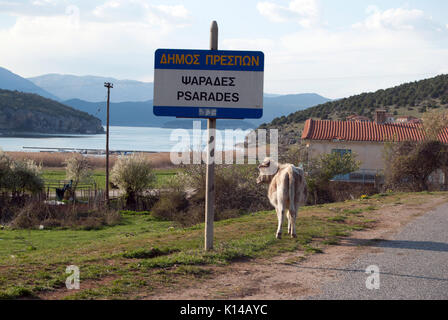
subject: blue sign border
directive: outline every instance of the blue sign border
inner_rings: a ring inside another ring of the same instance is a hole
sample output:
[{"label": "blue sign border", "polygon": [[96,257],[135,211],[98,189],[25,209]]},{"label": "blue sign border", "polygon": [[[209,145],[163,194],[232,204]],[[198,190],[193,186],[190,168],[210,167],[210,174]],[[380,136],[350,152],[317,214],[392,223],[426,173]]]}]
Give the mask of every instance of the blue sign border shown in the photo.
[{"label": "blue sign border", "polygon": [[[226,71],[239,71],[264,72],[264,53],[260,51],[237,51],[215,50],[170,49],[158,49],[155,53],[155,69],[186,70],[203,70]],[[209,118],[220,119],[258,119],[263,117],[263,108],[228,108],[206,107],[189,107],[159,106],[153,105],[153,111],[154,115],[159,116],[186,118],[201,118],[205,119]],[[183,63],[161,63],[163,54],[168,55],[184,55]],[[208,56],[221,56],[221,63],[214,63]],[[185,60],[185,55],[193,55],[193,61],[190,59],[188,64]],[[258,62],[256,65],[254,61]]]},{"label": "blue sign border", "polygon": [[217,108],[209,107],[211,108],[203,107],[160,107],[154,106],[153,112],[157,116],[179,117],[182,118],[209,118],[220,119],[218,118],[227,119],[260,119],[263,115],[263,109],[235,108]]}]

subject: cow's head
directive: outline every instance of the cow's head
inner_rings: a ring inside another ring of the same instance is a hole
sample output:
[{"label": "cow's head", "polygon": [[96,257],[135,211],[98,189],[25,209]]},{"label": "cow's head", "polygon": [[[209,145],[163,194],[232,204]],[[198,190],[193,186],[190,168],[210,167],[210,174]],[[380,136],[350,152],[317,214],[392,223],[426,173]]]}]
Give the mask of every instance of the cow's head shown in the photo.
[{"label": "cow's head", "polygon": [[258,166],[259,170],[259,175],[257,179],[257,184],[266,183],[270,183],[278,171],[278,164],[276,161],[269,158],[267,158]]}]

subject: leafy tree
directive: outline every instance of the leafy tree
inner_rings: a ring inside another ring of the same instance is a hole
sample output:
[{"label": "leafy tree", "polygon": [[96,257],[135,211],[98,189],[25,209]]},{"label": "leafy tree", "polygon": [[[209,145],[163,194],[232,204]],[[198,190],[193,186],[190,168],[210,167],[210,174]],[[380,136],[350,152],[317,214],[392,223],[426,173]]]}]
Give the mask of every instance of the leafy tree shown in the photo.
[{"label": "leafy tree", "polygon": [[7,179],[8,183],[8,188],[11,192],[14,199],[18,199],[23,198],[26,192],[30,192],[34,194],[38,193],[42,191],[44,187],[44,183],[41,177],[41,166],[37,165],[33,160],[29,160],[25,161],[12,161],[10,169],[10,177]]},{"label": "leafy tree", "polygon": [[448,110],[432,110],[425,113],[422,118],[423,120],[423,129],[427,140],[432,141],[437,141],[438,137],[442,130],[448,127]]},{"label": "leafy tree", "polygon": [[91,169],[89,163],[85,157],[77,153],[73,153],[70,157],[66,159],[65,163],[66,167],[66,178],[71,180],[71,191],[73,199],[77,198],[76,197],[76,191],[80,183],[90,178],[92,173],[91,174]]},{"label": "leafy tree", "polygon": [[441,168],[446,165],[446,161],[448,152],[448,148],[439,141],[429,140],[421,142],[403,142],[394,144],[388,146],[388,170],[386,170],[386,183],[389,188],[400,189],[410,189],[414,191],[419,191],[428,190],[428,178],[434,171]]},{"label": "leafy tree", "polygon": [[12,161],[5,153],[0,150],[0,190],[4,190],[8,188],[9,184],[9,180],[11,176],[11,169]]},{"label": "leafy tree", "polygon": [[385,146],[385,162],[387,167],[386,174],[386,182],[390,188],[406,188],[416,191],[429,190],[428,179],[431,174],[438,169],[444,170],[446,177],[448,172],[448,147],[439,141],[439,135],[443,129],[448,128],[448,111],[436,109],[426,112],[423,116],[423,125],[422,129],[424,136],[424,140],[417,142],[410,141],[398,143],[387,143]]},{"label": "leafy tree", "polygon": [[123,156],[119,157],[114,166],[111,173],[111,180],[116,185],[126,194],[126,205],[131,208],[134,208],[137,202],[138,195],[148,188],[152,186],[155,180],[155,175],[152,168],[151,162],[142,154],[134,154],[130,156]]},{"label": "leafy tree", "polygon": [[321,154],[318,158],[305,162],[304,163],[304,170],[308,173],[307,182],[309,193],[313,196],[314,202],[316,205],[319,198],[319,194],[327,189],[331,179],[338,175],[344,175],[359,170],[360,162],[356,160],[356,155],[350,153],[346,153],[342,155],[338,153],[332,153],[330,154]]}]

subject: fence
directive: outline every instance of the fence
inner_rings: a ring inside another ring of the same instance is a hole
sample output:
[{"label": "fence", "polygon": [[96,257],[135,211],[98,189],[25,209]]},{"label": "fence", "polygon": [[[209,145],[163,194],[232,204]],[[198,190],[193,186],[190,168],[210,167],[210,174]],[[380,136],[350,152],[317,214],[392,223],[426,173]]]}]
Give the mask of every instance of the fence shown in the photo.
[{"label": "fence", "polygon": [[[96,183],[93,179],[92,181],[84,181],[78,184],[76,190],[76,197],[78,201],[85,201],[89,202],[97,198],[99,194],[99,190]],[[71,183],[67,180],[51,180],[49,179],[44,182],[46,197],[47,200],[52,200],[57,199],[56,189],[62,189],[66,185]]]}]

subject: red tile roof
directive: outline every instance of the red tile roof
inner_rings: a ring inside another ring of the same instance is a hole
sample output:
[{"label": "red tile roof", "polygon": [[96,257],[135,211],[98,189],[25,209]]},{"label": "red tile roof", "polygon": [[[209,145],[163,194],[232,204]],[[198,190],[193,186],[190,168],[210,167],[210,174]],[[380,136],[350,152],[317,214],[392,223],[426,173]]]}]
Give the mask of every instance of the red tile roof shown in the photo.
[{"label": "red tile roof", "polygon": [[[308,119],[303,130],[302,139],[315,140],[329,140],[362,141],[379,142],[392,141],[421,141],[424,137],[421,124],[409,123],[393,123],[379,124],[375,122],[334,121],[326,120],[318,120]],[[445,128],[439,136],[439,140],[444,143],[448,143],[448,128]]]}]

